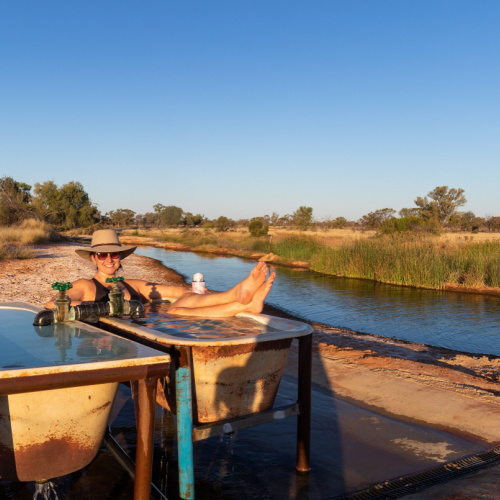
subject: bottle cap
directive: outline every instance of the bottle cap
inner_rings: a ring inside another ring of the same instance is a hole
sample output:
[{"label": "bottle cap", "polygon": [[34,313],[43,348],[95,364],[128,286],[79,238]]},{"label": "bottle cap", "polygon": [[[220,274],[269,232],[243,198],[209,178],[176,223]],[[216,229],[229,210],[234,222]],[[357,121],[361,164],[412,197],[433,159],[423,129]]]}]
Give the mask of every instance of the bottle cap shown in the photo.
[{"label": "bottle cap", "polygon": [[204,277],[202,273],[195,273],[193,276],[193,281],[196,282],[202,282],[204,281]]}]

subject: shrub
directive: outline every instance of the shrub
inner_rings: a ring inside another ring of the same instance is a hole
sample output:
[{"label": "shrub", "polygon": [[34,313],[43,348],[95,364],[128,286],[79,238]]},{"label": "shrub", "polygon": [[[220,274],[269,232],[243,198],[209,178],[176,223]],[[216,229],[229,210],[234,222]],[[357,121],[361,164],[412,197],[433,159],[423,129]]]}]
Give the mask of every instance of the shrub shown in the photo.
[{"label": "shrub", "polygon": [[252,236],[257,237],[266,236],[268,233],[269,228],[266,224],[265,226],[262,221],[258,219],[253,219],[248,226],[249,231]]}]

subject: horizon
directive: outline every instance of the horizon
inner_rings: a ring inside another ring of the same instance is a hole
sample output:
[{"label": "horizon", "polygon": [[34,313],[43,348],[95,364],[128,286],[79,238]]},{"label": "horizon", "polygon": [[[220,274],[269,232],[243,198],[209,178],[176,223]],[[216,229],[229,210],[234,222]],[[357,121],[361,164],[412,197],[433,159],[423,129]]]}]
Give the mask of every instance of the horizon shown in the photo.
[{"label": "horizon", "polygon": [[0,42],[5,49],[0,56],[2,66],[1,175],[32,185],[52,180],[59,186],[71,181],[80,182],[102,214],[125,207],[143,215],[158,203],[215,219],[223,215],[235,220],[273,214],[291,214],[302,205],[312,207],[316,219],[343,217],[352,221],[381,208],[412,208],[415,199],[442,185],[464,189],[467,203],[463,208],[479,217],[499,214],[496,189],[500,182],[498,135],[500,105],[496,97],[500,71],[494,63],[500,40],[498,25],[500,5],[490,0],[477,4],[462,0],[423,0],[417,3],[388,0],[384,2],[316,0],[308,5],[284,0],[230,3],[220,0],[138,5],[129,0],[72,4],[57,0],[42,3],[26,0],[0,4]]}]

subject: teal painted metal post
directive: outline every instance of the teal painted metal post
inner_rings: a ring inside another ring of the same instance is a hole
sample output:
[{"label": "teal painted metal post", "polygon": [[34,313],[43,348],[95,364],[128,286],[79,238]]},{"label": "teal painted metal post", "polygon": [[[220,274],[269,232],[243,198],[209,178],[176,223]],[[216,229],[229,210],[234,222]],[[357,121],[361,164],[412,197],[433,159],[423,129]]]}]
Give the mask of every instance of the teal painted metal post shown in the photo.
[{"label": "teal painted metal post", "polygon": [[311,427],[312,371],[312,334],[298,338],[299,340],[298,392],[298,399],[300,403],[300,414],[297,420],[297,461],[296,470],[302,473],[306,473],[310,471],[310,449]]},{"label": "teal painted metal post", "polygon": [[192,434],[192,396],[191,373],[191,348],[175,346],[180,351],[179,366],[175,373],[176,383],[177,430],[178,450],[179,486],[179,497],[184,500],[191,500],[195,498],[194,485],[193,441]]}]

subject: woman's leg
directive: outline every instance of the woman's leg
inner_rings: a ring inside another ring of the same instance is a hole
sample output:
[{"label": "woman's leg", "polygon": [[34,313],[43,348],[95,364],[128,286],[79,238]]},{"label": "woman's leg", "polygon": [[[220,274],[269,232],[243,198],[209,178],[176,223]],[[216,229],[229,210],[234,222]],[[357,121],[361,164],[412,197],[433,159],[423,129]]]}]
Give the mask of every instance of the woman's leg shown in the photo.
[{"label": "woman's leg", "polygon": [[258,289],[254,294],[249,304],[243,304],[239,302],[232,302],[224,304],[212,305],[196,307],[186,307],[177,305],[179,301],[177,301],[169,308],[168,313],[174,315],[209,317],[230,317],[242,312],[248,312],[256,314],[261,312],[264,305],[264,301],[271,289],[276,275],[273,272],[269,277]]},{"label": "woman's leg", "polygon": [[267,265],[263,262],[259,262],[245,279],[229,290],[224,292],[207,294],[199,294],[188,292],[179,297],[175,303],[175,307],[205,307],[233,303],[247,304],[251,303],[254,295],[259,288],[266,280],[268,269]]}]

